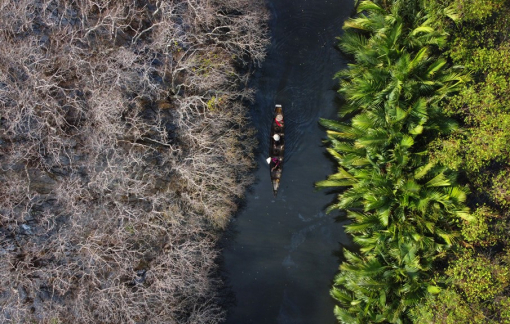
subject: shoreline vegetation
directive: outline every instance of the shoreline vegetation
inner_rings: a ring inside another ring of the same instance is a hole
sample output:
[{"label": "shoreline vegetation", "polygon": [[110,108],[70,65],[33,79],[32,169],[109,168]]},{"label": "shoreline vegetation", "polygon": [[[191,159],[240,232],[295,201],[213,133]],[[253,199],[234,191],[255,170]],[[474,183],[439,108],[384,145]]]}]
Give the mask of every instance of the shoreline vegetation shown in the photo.
[{"label": "shoreline vegetation", "polygon": [[253,166],[254,132],[248,125],[246,106],[252,98],[252,90],[246,87],[249,71],[263,60],[268,42],[266,9],[263,1],[243,0],[107,1],[22,0],[0,2],[0,258],[0,323],[221,323],[225,315],[218,291],[223,284],[216,272],[217,242],[251,180],[249,172]]},{"label": "shoreline vegetation", "polygon": [[510,176],[510,104],[510,4],[502,0],[434,0],[428,1],[360,1],[355,16],[345,22],[339,46],[352,62],[347,69],[338,73],[341,94],[347,102],[339,111],[340,120],[320,120],[327,131],[328,151],[338,164],[338,172],[316,184],[321,188],[336,188],[339,200],[329,210],[344,210],[351,221],[345,228],[359,248],[355,251],[344,250],[345,261],[341,264],[330,294],[338,303],[334,311],[339,323],[510,323]]}]

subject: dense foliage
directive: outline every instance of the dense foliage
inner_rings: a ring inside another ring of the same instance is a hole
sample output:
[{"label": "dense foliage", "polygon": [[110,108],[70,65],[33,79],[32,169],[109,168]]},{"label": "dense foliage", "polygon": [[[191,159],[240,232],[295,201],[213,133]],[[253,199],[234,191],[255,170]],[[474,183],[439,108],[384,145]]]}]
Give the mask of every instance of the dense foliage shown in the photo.
[{"label": "dense foliage", "polygon": [[416,309],[416,322],[465,323],[510,323],[510,242],[509,238],[510,202],[510,130],[510,79],[510,23],[508,19],[510,12],[510,2],[501,0],[471,1],[450,0],[429,2],[427,10],[432,13],[440,13],[442,8],[447,7],[456,11],[456,23],[438,14],[436,18],[437,26],[451,34],[451,40],[443,50],[453,64],[465,66],[473,75],[473,82],[464,86],[458,94],[450,99],[443,107],[444,112],[458,119],[463,125],[460,131],[439,139],[432,146],[432,158],[462,172],[472,191],[469,201],[475,218],[475,222],[462,224],[462,237],[465,243],[450,259],[447,271],[439,278],[447,287],[435,298],[428,297],[424,306]]},{"label": "dense foliage", "polygon": [[[436,159],[430,157],[429,144],[441,136],[457,133],[457,123],[444,115],[442,106],[446,99],[461,90],[469,79],[461,68],[451,64],[441,54],[447,41],[447,32],[435,25],[437,18],[431,15],[418,3],[396,1],[389,5],[365,1],[359,4],[357,17],[346,21],[340,45],[344,52],[353,56],[354,63],[337,75],[341,80],[341,93],[347,101],[340,114],[345,121],[321,120],[327,130],[331,146],[328,150],[339,163],[339,171],[327,179],[316,184],[320,187],[348,187],[339,194],[339,202],[329,208],[345,210],[352,223],[346,227],[360,247],[359,253],[345,251],[346,260],[340,267],[340,272],[335,279],[332,295],[340,304],[334,311],[341,323],[389,322],[394,323],[411,322],[411,310],[426,297],[442,292],[434,271],[441,260],[461,236],[458,224],[475,222],[464,205],[467,189],[456,184],[456,173]],[[444,17],[453,16],[453,10],[444,10]]]},{"label": "dense foliage", "polygon": [[[329,208],[344,210],[353,222],[345,227],[359,246],[359,252],[345,251],[345,258],[330,294],[340,303],[334,310],[341,323],[389,322],[394,323],[510,323],[510,250],[509,246],[510,160],[508,145],[510,138],[510,82],[509,3],[501,0],[482,1],[442,0],[416,2],[396,1],[360,2],[357,16],[346,21],[340,47],[354,59],[348,69],[339,73],[341,92],[347,103],[340,112],[341,121],[321,120],[328,131],[329,152],[339,163],[339,172],[316,184],[320,187],[344,187],[339,196],[339,202]],[[462,185],[456,184],[458,171]]]}]

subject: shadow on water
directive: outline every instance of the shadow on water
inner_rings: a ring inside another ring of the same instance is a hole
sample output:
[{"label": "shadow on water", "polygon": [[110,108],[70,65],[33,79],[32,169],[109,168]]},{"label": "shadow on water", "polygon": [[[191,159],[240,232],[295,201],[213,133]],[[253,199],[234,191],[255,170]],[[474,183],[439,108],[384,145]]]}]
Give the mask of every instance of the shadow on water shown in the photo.
[{"label": "shadow on water", "polygon": [[[345,219],[337,223],[338,211],[326,216],[325,207],[336,200],[336,194],[314,190],[314,183],[325,178],[335,170],[334,162],[324,154],[325,148],[322,142],[326,134],[318,124],[319,118],[335,118],[340,104],[336,94],[337,81],[333,79],[334,74],[347,65],[335,47],[343,22],[352,13],[353,5],[352,0],[269,0],[268,4],[272,17],[269,24],[272,40],[266,60],[255,73],[250,86],[256,89],[255,102],[250,112],[253,125],[258,131],[259,145],[256,158],[259,167],[253,172],[257,182],[248,191],[244,204],[232,222],[222,242],[221,268],[228,285],[231,306],[228,310],[226,323],[233,324],[287,323],[298,324],[335,323],[333,312],[334,303],[329,294],[333,277],[337,271],[343,246],[350,246],[351,242],[343,230]],[[283,104],[286,127],[286,142],[285,161],[281,185],[277,198],[273,197],[266,158],[268,153],[270,125],[275,104]]]}]

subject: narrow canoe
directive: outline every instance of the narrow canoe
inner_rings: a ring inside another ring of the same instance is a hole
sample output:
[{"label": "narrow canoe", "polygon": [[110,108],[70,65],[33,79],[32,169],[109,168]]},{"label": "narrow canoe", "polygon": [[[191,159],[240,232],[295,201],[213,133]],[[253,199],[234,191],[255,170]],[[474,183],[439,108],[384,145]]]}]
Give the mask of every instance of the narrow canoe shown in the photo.
[{"label": "narrow canoe", "polygon": [[[284,156],[284,130],[283,109],[281,105],[277,104],[274,111],[271,128],[270,137],[269,159],[270,175],[273,189],[273,193],[275,197],[276,197],[279,186],[282,173]],[[281,115],[281,121],[277,120],[278,115]],[[278,139],[279,136],[279,140],[275,139],[275,134]]]}]

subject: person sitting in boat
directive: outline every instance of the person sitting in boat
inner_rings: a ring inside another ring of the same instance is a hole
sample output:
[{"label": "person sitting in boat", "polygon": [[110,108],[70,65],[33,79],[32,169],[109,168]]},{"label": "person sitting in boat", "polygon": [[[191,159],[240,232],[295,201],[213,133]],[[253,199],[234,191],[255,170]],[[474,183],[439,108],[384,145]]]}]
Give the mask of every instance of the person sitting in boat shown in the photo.
[{"label": "person sitting in boat", "polygon": [[279,134],[275,134],[273,135],[274,145],[277,146],[281,145],[280,139],[281,139],[280,135]]},{"label": "person sitting in boat", "polygon": [[280,127],[283,127],[284,123],[283,122],[283,115],[281,114],[277,114],[275,118],[276,125]]},{"label": "person sitting in boat", "polygon": [[271,171],[274,171],[280,164],[280,159],[277,157],[273,157],[271,158],[271,162],[272,162],[274,166],[271,169]]},{"label": "person sitting in boat", "polygon": [[[280,158],[276,157],[268,157],[266,161],[270,166],[271,168],[271,171],[274,171],[280,164]],[[272,165],[273,165],[272,168],[271,165]]]}]

